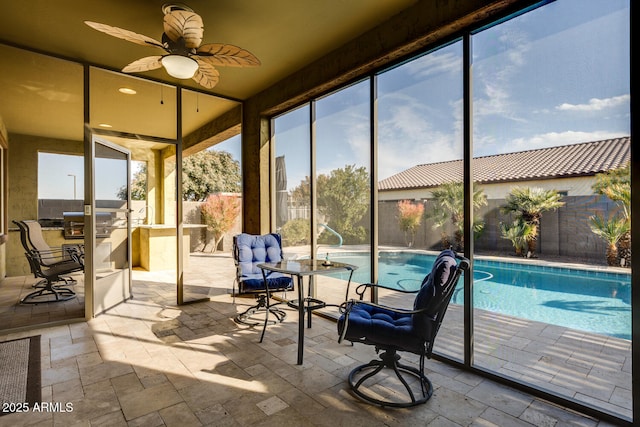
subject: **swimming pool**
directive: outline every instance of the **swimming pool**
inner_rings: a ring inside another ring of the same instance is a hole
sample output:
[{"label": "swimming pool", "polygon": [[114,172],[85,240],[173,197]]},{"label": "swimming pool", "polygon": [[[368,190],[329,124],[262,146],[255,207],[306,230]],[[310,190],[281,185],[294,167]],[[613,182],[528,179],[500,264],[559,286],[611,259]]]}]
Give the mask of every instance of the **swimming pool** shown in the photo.
[{"label": "swimming pool", "polygon": [[[631,339],[631,281],[630,274],[522,264],[518,263],[476,259],[474,263],[474,307],[481,309],[512,316],[625,339]],[[379,253],[379,283],[404,289],[417,289],[425,275],[430,271],[435,256],[423,253],[395,251]],[[353,281],[359,283],[367,282],[370,268],[368,254],[342,253],[331,255],[331,259],[354,264],[360,267],[354,274]],[[463,281],[459,281],[451,303],[463,304]]]}]

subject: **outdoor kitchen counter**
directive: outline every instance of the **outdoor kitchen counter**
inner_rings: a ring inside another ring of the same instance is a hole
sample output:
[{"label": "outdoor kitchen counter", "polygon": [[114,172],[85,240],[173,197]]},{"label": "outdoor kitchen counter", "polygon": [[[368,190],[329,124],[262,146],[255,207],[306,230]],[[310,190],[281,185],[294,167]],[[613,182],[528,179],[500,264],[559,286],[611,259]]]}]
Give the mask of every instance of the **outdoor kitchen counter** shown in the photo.
[{"label": "outdoor kitchen counter", "polygon": [[[139,230],[139,266],[149,271],[153,271],[175,269],[177,257],[176,238],[177,227],[175,225],[157,224],[151,225],[138,225],[134,227]],[[205,225],[189,224],[183,224],[183,244],[184,250],[183,259],[184,267],[188,266],[190,247],[190,232],[192,228],[201,228]],[[133,251],[135,257],[135,235],[138,234],[134,232]]]}]

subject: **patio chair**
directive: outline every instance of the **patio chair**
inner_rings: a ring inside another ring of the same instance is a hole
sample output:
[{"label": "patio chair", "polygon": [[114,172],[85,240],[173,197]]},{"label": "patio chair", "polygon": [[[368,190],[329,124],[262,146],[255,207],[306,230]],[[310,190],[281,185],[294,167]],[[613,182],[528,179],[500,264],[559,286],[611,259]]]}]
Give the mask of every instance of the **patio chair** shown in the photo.
[{"label": "patio chair", "polygon": [[[236,290],[234,285],[238,285],[238,295],[252,294],[256,296],[257,303],[235,317],[235,322],[253,326],[262,324],[263,328],[260,342],[262,342],[267,324],[281,322],[285,319],[287,313],[276,307],[281,302],[270,304],[270,293],[281,291],[285,292],[293,289],[293,282],[291,277],[275,272],[266,273],[266,285],[261,269],[257,267],[258,264],[268,262],[280,262],[283,258],[280,235],[275,233],[263,235],[254,235],[243,233],[233,237],[233,256],[236,267],[236,277],[232,291],[235,303]],[[274,320],[269,319],[270,314],[274,315]]]},{"label": "patio chair", "polygon": [[[40,224],[34,220],[14,220],[13,223],[17,225],[20,230],[21,242],[25,251],[29,251],[34,250],[38,252],[39,258],[39,262],[41,266],[46,268],[54,266],[58,264],[65,264],[78,271],[84,270],[84,245],[80,244],[73,245],[66,248],[59,247],[51,248],[44,238]],[[61,276],[58,281],[63,281],[65,286],[75,285],[76,281],[73,277]],[[44,279],[35,283],[32,287],[42,287],[47,283]]]},{"label": "patio chair", "polygon": [[[432,384],[423,371],[425,359],[431,357],[434,341],[459,278],[463,271],[469,269],[469,261],[465,258],[457,255],[451,250],[445,250],[438,255],[429,274],[425,277],[418,291],[406,291],[373,284],[364,284],[359,286],[356,292],[360,295],[360,300],[351,300],[343,304],[341,308],[342,313],[338,322],[339,343],[344,339],[356,343],[361,343],[374,346],[377,354],[382,350],[380,358],[359,366],[351,371],[348,381],[353,392],[360,398],[368,402],[385,407],[411,407],[428,401],[433,392]],[[363,301],[366,290],[375,288],[406,293],[417,293],[412,310],[395,308]],[[399,393],[396,389],[390,392],[373,377],[384,369],[392,371],[402,385]],[[420,356],[418,368],[400,363],[399,351],[409,352]],[[417,395],[418,389],[417,382],[421,396]]]},{"label": "patio chair", "polygon": [[[21,239],[25,250],[30,249],[38,251],[41,255],[41,261],[43,266],[48,267],[61,263],[72,261],[77,263],[84,264],[84,245],[80,244],[71,245],[68,248],[56,247],[51,248],[44,238],[40,224],[34,220],[22,220],[18,221],[12,221],[21,229]],[[22,233],[23,229],[25,232],[24,236]]]},{"label": "patio chair", "polygon": [[[33,226],[34,221],[13,221],[20,229],[21,240],[31,271],[36,278],[42,279],[33,286],[38,289],[26,295],[20,302],[26,304],[33,304],[64,301],[74,298],[76,295],[74,291],[56,283],[63,280],[67,286],[72,279],[64,277],[72,273],[84,270],[84,264],[80,262],[79,255],[74,251],[64,251],[60,249],[53,249],[48,246],[42,237],[40,226]],[[37,242],[43,249],[39,250],[32,242]],[[35,231],[32,240],[32,229]],[[49,296],[54,295],[54,300]]]}]

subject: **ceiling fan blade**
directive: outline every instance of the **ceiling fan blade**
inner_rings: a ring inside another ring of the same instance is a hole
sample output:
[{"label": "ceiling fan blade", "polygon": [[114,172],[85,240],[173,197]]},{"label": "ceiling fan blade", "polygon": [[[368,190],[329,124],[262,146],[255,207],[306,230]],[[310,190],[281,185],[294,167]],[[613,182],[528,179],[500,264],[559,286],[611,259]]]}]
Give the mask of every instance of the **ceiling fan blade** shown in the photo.
[{"label": "ceiling fan blade", "polygon": [[218,83],[219,79],[219,72],[214,66],[209,63],[203,61],[198,57],[193,57],[198,63],[199,67],[192,79],[205,88],[211,89]]},{"label": "ceiling fan blade", "polygon": [[175,10],[164,15],[164,32],[172,41],[177,42],[180,38],[184,38],[185,46],[190,49],[196,48],[201,44],[204,31],[203,26],[203,22],[200,16],[196,13],[182,10]]},{"label": "ceiling fan blade", "polygon": [[149,46],[149,45],[163,48],[162,43],[150,37],[140,34],[124,29],[90,21],[85,21],[85,24],[97,30],[112,36],[126,40],[140,45]]},{"label": "ceiling fan blade", "polygon": [[248,51],[237,46],[228,44],[219,44],[215,43],[201,46],[197,51],[199,58],[213,65],[221,66],[244,67],[252,67],[262,65],[258,58]]},{"label": "ceiling fan blade", "polygon": [[134,72],[142,72],[157,69],[162,67],[161,60],[163,56],[151,56],[139,59],[129,64],[122,69],[122,71],[127,73]]}]

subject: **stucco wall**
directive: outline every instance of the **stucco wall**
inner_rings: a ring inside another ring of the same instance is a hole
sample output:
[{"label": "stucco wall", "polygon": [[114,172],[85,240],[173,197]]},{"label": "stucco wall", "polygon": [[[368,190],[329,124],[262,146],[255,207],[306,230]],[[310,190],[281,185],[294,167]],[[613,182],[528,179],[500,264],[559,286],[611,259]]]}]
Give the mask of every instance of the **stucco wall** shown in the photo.
[{"label": "stucco wall", "polygon": [[[569,196],[562,199],[566,204],[557,210],[543,213],[540,229],[538,252],[541,256],[550,257],[556,255],[574,257],[598,264],[605,264],[606,243],[592,232],[589,226],[589,217],[597,212],[606,217],[616,209],[615,204],[603,196]],[[500,222],[511,223],[511,218],[500,213],[500,206],[506,203],[504,199],[489,200],[487,206],[478,210],[477,216],[485,222],[484,230],[474,242],[475,253],[492,253],[510,255],[515,251],[510,241],[502,238],[500,231]],[[397,201],[386,200],[379,202],[379,237],[380,245],[405,246],[404,236],[398,225]],[[434,229],[432,220],[424,220],[416,233],[413,248],[440,249],[440,237],[441,229]],[[450,237],[453,232],[452,227],[447,225],[444,230]],[[427,213],[429,209],[429,203],[427,203]]]}]

